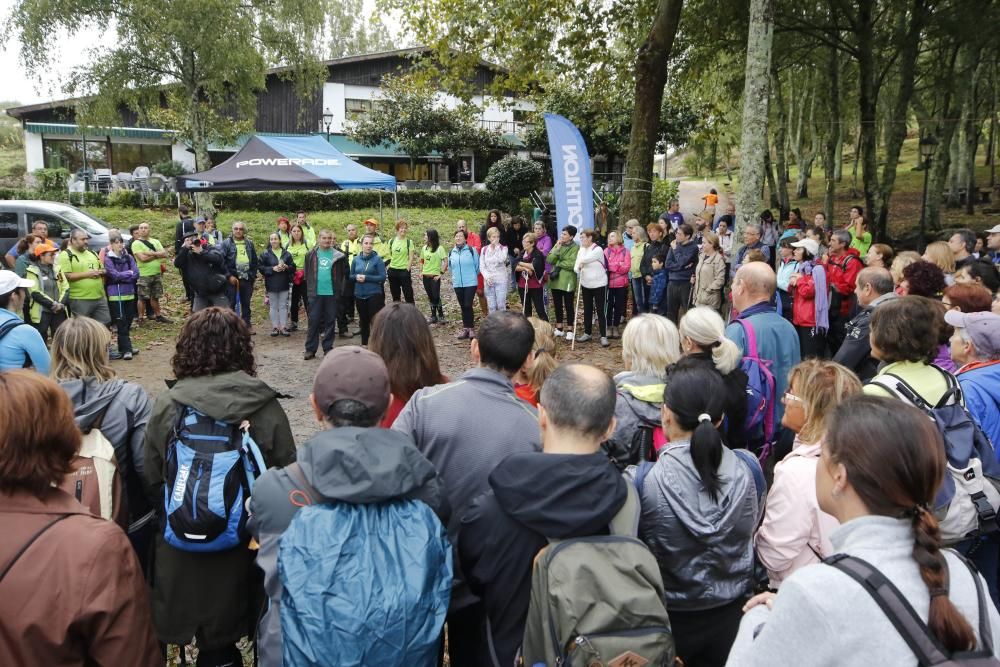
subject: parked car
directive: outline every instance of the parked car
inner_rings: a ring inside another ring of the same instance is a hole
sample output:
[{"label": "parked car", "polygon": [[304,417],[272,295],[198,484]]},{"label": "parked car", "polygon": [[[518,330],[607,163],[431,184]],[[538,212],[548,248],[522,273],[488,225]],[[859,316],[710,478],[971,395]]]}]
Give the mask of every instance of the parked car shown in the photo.
[{"label": "parked car", "polygon": [[[108,245],[108,230],[110,226],[101,220],[75,207],[61,203],[37,200],[0,200],[0,255],[4,254],[22,238],[29,233],[35,221],[44,221],[48,227],[48,238],[57,244],[69,237],[73,230],[82,229],[90,235],[90,248],[96,252]],[[126,230],[122,234],[127,242],[130,237]]]}]

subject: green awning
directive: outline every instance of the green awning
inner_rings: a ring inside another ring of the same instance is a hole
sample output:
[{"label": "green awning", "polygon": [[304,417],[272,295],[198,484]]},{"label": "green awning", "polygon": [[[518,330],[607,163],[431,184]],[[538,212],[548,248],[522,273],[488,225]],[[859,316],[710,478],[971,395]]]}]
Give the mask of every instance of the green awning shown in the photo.
[{"label": "green awning", "polygon": [[160,139],[173,140],[175,132],[170,130],[160,129],[113,127],[86,127],[82,128],[76,124],[34,123],[30,122],[25,124],[26,131],[37,134],[45,134],[50,135],[54,134],[93,137],[114,137],[144,139]]}]

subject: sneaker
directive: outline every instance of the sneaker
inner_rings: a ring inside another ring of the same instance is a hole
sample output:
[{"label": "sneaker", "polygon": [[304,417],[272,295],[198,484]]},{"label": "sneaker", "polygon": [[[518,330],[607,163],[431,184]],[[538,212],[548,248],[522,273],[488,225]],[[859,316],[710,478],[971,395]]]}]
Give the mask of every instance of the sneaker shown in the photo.
[{"label": "sneaker", "polygon": [[600,340],[600,345],[605,348],[609,346],[609,342],[607,337],[601,337]]},{"label": "sneaker", "polygon": [[171,323],[174,321],[162,315],[159,315],[155,317],[155,321],[162,323]]},{"label": "sneaker", "polygon": [[585,333],[577,338],[576,340],[579,342],[587,342],[591,340],[592,339],[591,335]]},{"label": "sneaker", "polygon": [[566,341],[568,342],[572,342],[574,338],[574,335],[572,331],[567,331],[564,336]]},{"label": "sneaker", "polygon": [[312,360],[316,358],[316,356],[315,352],[306,352],[304,355],[303,359],[306,360]]},{"label": "sneaker", "polygon": [[460,340],[467,339],[469,338],[469,331],[470,330],[462,328],[456,336],[456,338]]},{"label": "sneaker", "polygon": [[130,352],[127,352],[122,355],[122,359],[125,360],[129,361],[133,359],[133,354],[130,350]]},{"label": "sneaker", "polygon": [[279,336],[279,331],[277,328],[273,328],[271,333],[270,335],[271,337],[275,337]]},{"label": "sneaker", "polygon": [[563,330],[560,328],[556,328],[554,331],[554,336],[558,338],[562,338],[565,334]]},{"label": "sneaker", "polygon": [[288,337],[291,335],[290,334],[287,329],[281,329],[280,331],[279,329],[279,334],[284,337]]},{"label": "sneaker", "polygon": [[123,356],[120,352],[116,351],[112,351],[110,352],[109,353],[109,358],[111,361],[120,360],[124,357]]}]

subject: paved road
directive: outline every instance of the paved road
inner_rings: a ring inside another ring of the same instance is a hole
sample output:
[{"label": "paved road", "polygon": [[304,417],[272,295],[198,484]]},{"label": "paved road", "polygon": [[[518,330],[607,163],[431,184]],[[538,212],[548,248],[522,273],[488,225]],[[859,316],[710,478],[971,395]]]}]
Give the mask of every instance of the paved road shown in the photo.
[{"label": "paved road", "polygon": [[679,182],[679,193],[678,197],[681,211],[684,215],[686,221],[691,222],[694,218],[699,216],[704,207],[704,203],[701,198],[713,188],[718,192],[720,201],[716,209],[716,215],[723,214],[729,202],[729,198],[724,188],[718,182],[698,180],[683,180]]}]

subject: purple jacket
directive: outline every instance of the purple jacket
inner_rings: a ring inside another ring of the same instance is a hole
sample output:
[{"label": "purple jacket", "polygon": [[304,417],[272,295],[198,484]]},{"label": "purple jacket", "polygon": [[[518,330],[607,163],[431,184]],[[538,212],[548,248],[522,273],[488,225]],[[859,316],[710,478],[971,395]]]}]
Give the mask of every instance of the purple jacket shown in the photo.
[{"label": "purple jacket", "polygon": [[104,265],[106,272],[106,291],[109,301],[134,299],[136,286],[139,274],[135,259],[127,253],[120,257],[116,257],[109,252],[105,254]]},{"label": "purple jacket", "polygon": [[[544,257],[547,257],[553,246],[553,241],[546,233],[540,237],[536,239],[536,248],[541,252]],[[546,261],[545,266],[545,273],[547,274],[551,272],[552,267],[553,266]]]}]

